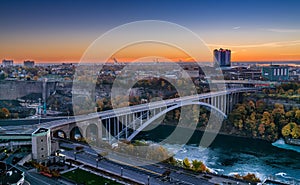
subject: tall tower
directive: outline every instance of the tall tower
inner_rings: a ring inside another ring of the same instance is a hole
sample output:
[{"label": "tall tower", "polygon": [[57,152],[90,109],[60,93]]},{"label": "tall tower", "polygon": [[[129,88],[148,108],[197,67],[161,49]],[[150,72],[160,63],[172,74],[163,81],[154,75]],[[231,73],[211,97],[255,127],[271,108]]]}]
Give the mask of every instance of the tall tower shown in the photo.
[{"label": "tall tower", "polygon": [[214,66],[217,67],[230,67],[231,65],[231,50],[227,49],[224,49],[220,48],[219,50],[215,49],[213,53],[214,57]]},{"label": "tall tower", "polygon": [[220,65],[220,61],[219,63],[221,57],[220,53],[216,48],[213,53],[214,57],[213,55],[214,59],[214,66],[217,67]]}]

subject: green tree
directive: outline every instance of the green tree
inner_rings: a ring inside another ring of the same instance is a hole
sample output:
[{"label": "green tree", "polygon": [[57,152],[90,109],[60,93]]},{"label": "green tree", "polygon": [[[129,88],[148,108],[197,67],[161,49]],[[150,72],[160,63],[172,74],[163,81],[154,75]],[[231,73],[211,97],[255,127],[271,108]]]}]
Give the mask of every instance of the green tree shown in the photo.
[{"label": "green tree", "polygon": [[192,162],[192,169],[197,172],[207,172],[208,170],[204,163],[202,161],[194,160]]}]

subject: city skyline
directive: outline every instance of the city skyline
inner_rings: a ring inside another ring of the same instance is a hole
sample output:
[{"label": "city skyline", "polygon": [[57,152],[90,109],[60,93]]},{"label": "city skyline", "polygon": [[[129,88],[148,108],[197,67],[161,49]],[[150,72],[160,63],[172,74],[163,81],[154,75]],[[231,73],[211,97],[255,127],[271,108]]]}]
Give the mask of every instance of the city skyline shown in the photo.
[{"label": "city skyline", "polygon": [[[241,61],[295,61],[300,60],[300,27],[297,23],[300,17],[298,9],[300,2],[294,1],[237,1],[233,0],[222,3],[218,1],[191,1],[187,2],[181,1],[116,1],[92,1],[88,2],[67,0],[50,2],[42,1],[4,1],[0,2],[2,9],[0,19],[1,28],[0,41],[0,59],[12,59],[17,63],[21,63],[25,60],[33,60],[38,63],[49,62],[79,62],[84,52],[93,41],[106,32],[116,27],[133,21],[150,20],[157,20],[168,21],[186,27],[201,37],[212,52],[219,48],[229,48],[232,52],[232,62]],[[177,61],[183,58],[182,53],[166,49],[160,51],[171,60]],[[129,61],[140,56],[141,53],[129,52],[116,57],[120,61]]]}]

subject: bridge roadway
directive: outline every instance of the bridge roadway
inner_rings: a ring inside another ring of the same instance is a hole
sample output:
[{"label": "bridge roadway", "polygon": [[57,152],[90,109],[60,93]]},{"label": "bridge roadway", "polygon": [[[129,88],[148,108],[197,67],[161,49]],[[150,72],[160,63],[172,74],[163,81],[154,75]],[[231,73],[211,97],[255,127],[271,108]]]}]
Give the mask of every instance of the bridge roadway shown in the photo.
[{"label": "bridge roadway", "polygon": [[233,88],[235,89],[231,89],[223,91],[213,92],[195,95],[186,96],[172,99],[147,103],[133,106],[118,108],[111,110],[104,111],[97,113],[91,113],[87,115],[81,115],[74,117],[70,119],[58,120],[45,123],[39,124],[39,127],[47,128],[50,129],[61,126],[67,124],[84,121],[96,119],[106,119],[118,116],[120,116],[132,113],[136,113],[146,111],[150,109],[156,109],[177,105],[182,103],[180,102],[188,102],[197,101],[208,98],[220,96],[229,95],[233,93],[252,92],[258,90],[258,88]]},{"label": "bridge roadway", "polygon": [[250,84],[257,85],[262,84],[275,85],[279,84],[279,82],[269,81],[253,80],[211,80],[211,83],[214,84]]}]

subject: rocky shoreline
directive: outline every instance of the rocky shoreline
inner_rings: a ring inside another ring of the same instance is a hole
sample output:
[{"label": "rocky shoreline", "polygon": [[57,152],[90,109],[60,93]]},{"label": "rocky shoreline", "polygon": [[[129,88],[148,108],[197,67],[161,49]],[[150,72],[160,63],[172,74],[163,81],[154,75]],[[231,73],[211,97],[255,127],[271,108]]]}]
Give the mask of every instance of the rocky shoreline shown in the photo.
[{"label": "rocky shoreline", "polygon": [[300,139],[294,139],[286,137],[287,138],[284,138],[286,144],[297,146],[300,146]]}]

